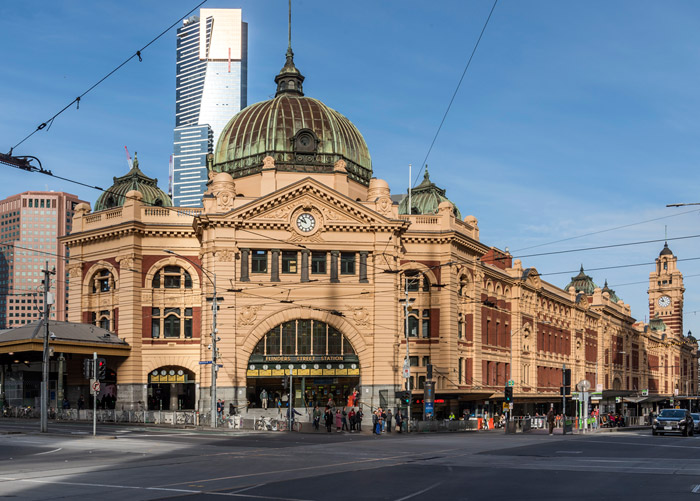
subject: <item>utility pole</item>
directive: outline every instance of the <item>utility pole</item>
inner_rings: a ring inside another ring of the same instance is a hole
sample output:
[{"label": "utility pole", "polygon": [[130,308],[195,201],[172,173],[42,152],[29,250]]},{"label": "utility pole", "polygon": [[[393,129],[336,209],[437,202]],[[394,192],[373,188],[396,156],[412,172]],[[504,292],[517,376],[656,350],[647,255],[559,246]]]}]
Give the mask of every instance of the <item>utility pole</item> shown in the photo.
[{"label": "utility pole", "polygon": [[407,432],[410,432],[411,417],[412,397],[410,361],[409,338],[409,313],[410,301],[408,295],[408,276],[404,272],[405,290],[404,311],[405,323],[406,353],[404,367],[405,368],[404,375],[406,382],[406,388],[408,393],[407,412]]},{"label": "utility pole", "polygon": [[217,311],[218,313],[217,297],[216,274],[213,273],[212,283],[213,287],[212,314],[212,331],[211,335],[212,341],[212,378],[211,391],[212,413],[212,420],[211,427],[216,429],[218,420],[217,407],[217,375],[218,371],[217,340],[218,331],[217,326]]},{"label": "utility pole", "polygon": [[45,434],[48,430],[48,397],[49,375],[49,322],[50,304],[53,304],[53,297],[49,291],[50,287],[50,276],[56,274],[55,269],[50,271],[48,267],[49,264],[47,260],[45,268],[42,272],[44,276],[43,282],[44,286],[44,336],[43,345],[42,368],[41,399],[40,411],[41,415],[40,420],[40,431]]}]

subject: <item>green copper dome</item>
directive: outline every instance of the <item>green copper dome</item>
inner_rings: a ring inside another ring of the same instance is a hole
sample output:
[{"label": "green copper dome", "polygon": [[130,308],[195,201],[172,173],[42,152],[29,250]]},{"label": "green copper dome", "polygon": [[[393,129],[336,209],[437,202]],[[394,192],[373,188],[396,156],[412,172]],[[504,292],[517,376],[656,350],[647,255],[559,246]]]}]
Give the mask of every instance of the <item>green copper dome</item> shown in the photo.
[{"label": "green copper dome", "polygon": [[143,196],[142,202],[147,205],[171,207],[172,203],[170,197],[157,186],[157,179],[149,178],[140,171],[137,157],[135,152],[132,168],[127,174],[121,177],[113,177],[113,184],[109,189],[102,193],[95,203],[94,212],[98,211],[123,206],[125,201],[125,195],[132,190],[138,190]]},{"label": "green copper dome", "polygon": [[593,281],[591,277],[585,274],[583,266],[581,264],[580,273],[576,276],[572,278],[570,283],[564,288],[567,292],[569,288],[573,286],[576,292],[582,292],[588,295],[592,295],[594,293],[594,289],[598,287]]},{"label": "green copper dome", "polygon": [[[461,214],[457,206],[453,203],[445,196],[446,190],[438,187],[430,181],[427,164],[425,168],[424,180],[416,187],[411,190],[411,201],[412,209],[409,213],[416,214],[434,214],[438,212],[438,208],[441,202],[447,201],[453,204],[455,217],[461,219]],[[408,204],[409,200],[408,195],[401,200],[399,207],[399,214],[409,214]]]},{"label": "green copper dome", "polygon": [[603,287],[602,292],[608,292],[609,294],[610,300],[615,303],[619,303],[620,299],[616,294],[614,290],[610,289],[608,285],[607,280],[605,280],[604,289]]},{"label": "green copper dome", "polygon": [[347,118],[318,100],[304,96],[302,86],[304,78],[294,65],[293,54],[289,47],[286,63],[276,78],[277,92],[273,99],[257,103],[247,107],[234,116],[224,128],[218,140],[211,169],[216,172],[227,172],[236,178],[258,173],[262,170],[264,159],[269,156],[274,158],[276,170],[311,173],[333,173],[336,162],[343,159],[349,178],[365,185],[369,184],[372,172],[371,158],[363,136]]}]

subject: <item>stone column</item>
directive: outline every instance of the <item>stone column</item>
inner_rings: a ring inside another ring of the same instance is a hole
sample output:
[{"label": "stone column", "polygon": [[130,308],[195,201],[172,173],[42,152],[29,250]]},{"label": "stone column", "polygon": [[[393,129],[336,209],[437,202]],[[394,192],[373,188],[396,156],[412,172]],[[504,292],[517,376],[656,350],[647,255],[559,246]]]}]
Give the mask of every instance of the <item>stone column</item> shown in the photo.
[{"label": "stone column", "polygon": [[310,251],[307,249],[303,249],[301,252],[301,282],[309,282],[309,259]]},{"label": "stone column", "polygon": [[368,251],[361,251],[360,254],[359,281],[361,283],[368,283],[367,272],[367,263]]},{"label": "stone column", "polygon": [[280,249],[271,249],[271,282],[280,282],[279,273],[279,265]]},{"label": "stone column", "polygon": [[339,251],[331,251],[330,274],[330,283],[338,283],[339,281],[338,275],[339,255]]},{"label": "stone column", "polygon": [[250,282],[249,273],[249,257],[250,249],[241,249],[241,263],[240,267],[241,271],[240,280],[243,282]]}]

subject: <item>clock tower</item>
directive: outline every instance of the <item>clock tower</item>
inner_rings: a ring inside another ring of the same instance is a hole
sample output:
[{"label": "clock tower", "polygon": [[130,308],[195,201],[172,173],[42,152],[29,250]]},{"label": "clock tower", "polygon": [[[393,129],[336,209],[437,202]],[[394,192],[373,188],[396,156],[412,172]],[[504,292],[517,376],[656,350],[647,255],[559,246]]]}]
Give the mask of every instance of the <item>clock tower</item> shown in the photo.
[{"label": "clock tower", "polygon": [[674,335],[683,336],[683,294],[685,290],[683,284],[683,275],[677,268],[677,259],[666,242],[656,261],[655,271],[650,273],[648,294],[649,298],[649,309],[650,319],[658,316]]}]

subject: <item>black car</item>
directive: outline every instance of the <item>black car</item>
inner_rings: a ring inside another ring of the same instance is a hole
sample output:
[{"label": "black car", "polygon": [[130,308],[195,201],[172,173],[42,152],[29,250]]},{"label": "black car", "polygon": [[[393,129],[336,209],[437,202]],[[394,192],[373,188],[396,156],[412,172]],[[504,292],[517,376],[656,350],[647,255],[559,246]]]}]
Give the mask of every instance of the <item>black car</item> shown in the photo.
[{"label": "black car", "polygon": [[696,432],[700,433],[700,413],[691,413],[691,416],[693,420],[694,424],[694,432]]},{"label": "black car", "polygon": [[652,435],[671,433],[680,433],[684,436],[692,436],[694,432],[694,423],[691,415],[689,411],[684,409],[663,409],[655,419],[652,425]]}]

